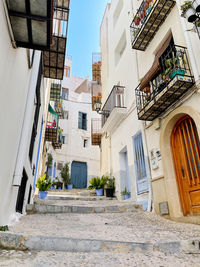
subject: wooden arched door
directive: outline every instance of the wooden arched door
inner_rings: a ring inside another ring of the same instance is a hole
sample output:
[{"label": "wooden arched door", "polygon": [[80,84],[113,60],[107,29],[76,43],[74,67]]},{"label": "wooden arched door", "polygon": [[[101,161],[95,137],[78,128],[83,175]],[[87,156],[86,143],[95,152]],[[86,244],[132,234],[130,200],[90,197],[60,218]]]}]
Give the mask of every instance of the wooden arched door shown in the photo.
[{"label": "wooden arched door", "polygon": [[198,134],[196,126],[194,122],[191,117],[187,116],[178,121],[173,130],[171,137],[171,143],[175,168],[177,180],[182,208],[184,215],[193,214],[200,214],[200,143]]}]

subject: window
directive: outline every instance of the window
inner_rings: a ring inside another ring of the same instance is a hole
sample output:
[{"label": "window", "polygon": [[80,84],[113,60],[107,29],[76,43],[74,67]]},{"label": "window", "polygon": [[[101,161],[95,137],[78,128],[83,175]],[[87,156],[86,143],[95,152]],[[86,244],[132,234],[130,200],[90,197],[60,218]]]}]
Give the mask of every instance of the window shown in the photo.
[{"label": "window", "polygon": [[121,37],[115,50],[115,65],[117,65],[119,61],[123,54],[126,47],[127,42],[126,39],[126,32],[124,31]]},{"label": "window", "polygon": [[62,136],[62,143],[65,144],[65,136]]},{"label": "window", "polygon": [[61,170],[63,167],[63,163],[62,162],[58,162],[57,166],[57,170]]},{"label": "window", "polygon": [[83,142],[83,147],[87,147],[88,145],[88,139],[84,139]]},{"label": "window", "polygon": [[64,119],[68,120],[69,114],[69,112],[64,110]]},{"label": "window", "polygon": [[85,113],[79,112],[78,119],[78,128],[80,129],[87,130],[87,114]]},{"label": "window", "polygon": [[64,69],[64,76],[66,77],[70,77],[70,67],[69,66],[65,66]]},{"label": "window", "polygon": [[67,100],[68,100],[69,93],[69,89],[66,88],[62,88],[62,99]]},{"label": "window", "polygon": [[53,174],[53,178],[55,178],[56,174],[56,162],[54,162],[54,169]]}]

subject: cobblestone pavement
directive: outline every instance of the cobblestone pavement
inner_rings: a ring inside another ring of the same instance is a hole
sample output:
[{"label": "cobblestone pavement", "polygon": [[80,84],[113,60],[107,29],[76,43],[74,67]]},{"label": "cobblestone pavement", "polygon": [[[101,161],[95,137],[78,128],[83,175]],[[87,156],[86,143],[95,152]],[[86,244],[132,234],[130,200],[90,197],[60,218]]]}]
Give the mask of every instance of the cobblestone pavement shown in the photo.
[{"label": "cobblestone pavement", "polygon": [[64,266],[77,267],[81,266],[94,267],[119,267],[162,267],[200,267],[200,254],[192,255],[189,254],[185,255],[166,255],[162,253],[155,252],[152,254],[140,254],[126,253],[128,254],[120,253],[116,254],[106,253],[75,253],[53,252],[32,252],[10,251],[2,250],[0,253],[0,266],[13,267],[19,267],[23,266],[28,267],[42,267],[57,266],[61,267]]},{"label": "cobblestone pavement", "polygon": [[174,241],[193,238],[196,237],[200,237],[200,226],[198,225],[179,223],[165,219],[152,213],[139,211],[135,212],[120,213],[112,214],[114,213],[106,214],[34,214],[21,217],[19,221],[14,225],[10,227],[10,231],[35,235],[62,236],[72,238],[95,239],[134,242],[159,242]]}]

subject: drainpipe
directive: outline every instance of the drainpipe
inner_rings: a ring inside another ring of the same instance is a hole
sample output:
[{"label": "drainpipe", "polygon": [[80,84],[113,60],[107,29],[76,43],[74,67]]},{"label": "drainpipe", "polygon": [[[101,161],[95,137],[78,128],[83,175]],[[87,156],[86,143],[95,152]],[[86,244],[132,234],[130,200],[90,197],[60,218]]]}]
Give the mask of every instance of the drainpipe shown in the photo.
[{"label": "drainpipe", "polygon": [[29,90],[27,96],[23,122],[21,132],[20,143],[19,141],[18,151],[17,155],[13,180],[13,186],[20,186],[23,170],[25,159],[25,155],[27,154],[27,150],[29,147],[28,140],[29,142],[30,130],[33,122],[32,121],[32,117],[34,106],[35,89],[36,87],[38,73],[41,55],[41,51],[36,51],[35,53],[34,64],[31,73],[31,77],[29,85]]},{"label": "drainpipe", "polygon": [[180,17],[180,19],[184,34],[186,41],[189,57],[195,80],[196,84],[197,83],[200,81],[199,79],[199,75],[198,71],[197,64],[192,47],[191,41],[187,30],[187,26],[186,21],[185,19],[181,17],[181,12],[180,5],[181,7],[181,2],[180,0],[176,0]]},{"label": "drainpipe", "polygon": [[6,0],[3,0],[3,4],[5,12],[6,20],[8,25],[8,29],[11,40],[11,41],[13,48],[15,48],[16,50],[17,47],[14,36],[12,29],[11,23],[10,22],[10,18],[8,12],[7,3],[6,5]]}]

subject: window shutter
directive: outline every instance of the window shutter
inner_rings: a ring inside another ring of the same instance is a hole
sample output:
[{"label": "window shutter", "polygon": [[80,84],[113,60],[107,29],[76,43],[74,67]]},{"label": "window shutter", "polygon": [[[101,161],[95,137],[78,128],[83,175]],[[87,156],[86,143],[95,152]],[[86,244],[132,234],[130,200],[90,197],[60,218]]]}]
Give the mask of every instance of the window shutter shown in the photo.
[{"label": "window shutter", "polygon": [[81,129],[82,129],[82,114],[83,113],[79,112],[78,119],[78,128]]},{"label": "window shutter", "polygon": [[56,163],[55,161],[54,166],[53,178],[55,178],[56,174]]},{"label": "window shutter", "polygon": [[142,133],[140,132],[139,132],[137,134],[133,136],[133,141],[134,159],[135,171],[137,184],[138,194],[140,193],[147,192],[148,190],[148,181],[146,165],[145,157],[144,152],[142,137]]},{"label": "window shutter", "polygon": [[86,130],[87,130],[87,114],[84,114],[83,121],[83,129]]},{"label": "window shutter", "polygon": [[65,136],[62,136],[62,143],[65,144]]}]

